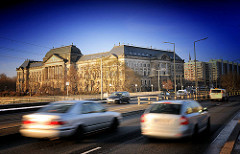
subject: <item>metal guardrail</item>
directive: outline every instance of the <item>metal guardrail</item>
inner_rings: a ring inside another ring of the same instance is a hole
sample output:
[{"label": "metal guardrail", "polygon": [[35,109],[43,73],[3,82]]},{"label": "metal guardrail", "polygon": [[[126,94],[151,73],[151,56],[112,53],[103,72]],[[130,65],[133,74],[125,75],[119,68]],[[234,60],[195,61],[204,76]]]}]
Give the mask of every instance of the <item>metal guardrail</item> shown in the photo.
[{"label": "metal guardrail", "polygon": [[[148,97],[138,97],[138,105],[140,105],[140,102],[148,102],[148,104],[151,104],[152,100],[151,102],[151,98],[154,98],[156,102],[157,100],[158,102],[159,98],[158,96],[150,96]],[[142,99],[148,99],[146,100],[140,100]]]},{"label": "metal guardrail", "polygon": [[[173,100],[182,99],[186,99],[201,100],[207,100],[209,98],[208,94],[201,94],[199,95],[188,95],[176,97],[177,96],[166,96],[162,97],[156,96],[142,97],[138,97],[138,105],[140,105],[142,101],[143,102],[148,102],[146,103],[150,104],[155,101],[163,100],[167,100],[171,99]],[[154,99],[156,100],[151,100]]]},{"label": "metal guardrail", "polygon": [[[97,95],[82,95],[66,96],[36,96],[29,97],[31,96],[19,97],[0,97],[0,104],[4,105],[5,104],[10,104],[27,103],[44,102],[49,102],[67,100],[74,100],[91,99],[99,99],[101,98],[99,94],[95,94]],[[140,97],[144,95],[156,95],[160,94],[160,91],[156,91],[152,92],[144,92],[130,93],[130,96],[133,97]],[[208,93],[201,94],[201,93],[198,95],[197,96],[197,98],[195,98],[196,96],[197,95],[188,95],[188,97],[193,99],[202,99],[202,97],[207,97],[208,95]],[[235,96],[240,95],[240,91],[236,91],[234,92],[228,92],[228,95],[231,96]],[[177,99],[172,97],[171,97],[171,99]]]},{"label": "metal guardrail", "polygon": [[240,92],[238,91],[236,92],[229,92],[228,95],[231,96],[236,96],[240,95]]},{"label": "metal guardrail", "polygon": [[[63,100],[75,100],[92,99],[100,99],[101,97],[101,95],[99,94],[94,94],[92,95],[79,95],[61,96],[31,96],[13,97],[0,97],[0,104],[3,105],[10,104],[27,103],[44,102],[62,101]],[[160,93],[159,91],[156,91],[152,92],[144,92],[130,93],[131,98],[132,97],[135,97],[143,95],[156,95]],[[105,97],[106,97],[109,95],[107,94]]]}]

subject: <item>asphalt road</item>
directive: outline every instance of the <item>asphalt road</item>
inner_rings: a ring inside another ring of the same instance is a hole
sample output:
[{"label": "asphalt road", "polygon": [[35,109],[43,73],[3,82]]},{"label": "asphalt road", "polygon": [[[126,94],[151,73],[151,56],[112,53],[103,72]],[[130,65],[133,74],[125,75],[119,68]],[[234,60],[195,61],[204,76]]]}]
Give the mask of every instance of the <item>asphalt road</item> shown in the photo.
[{"label": "asphalt road", "polygon": [[48,140],[41,140],[23,137],[19,134],[9,135],[0,137],[0,154],[11,153],[56,153],[91,153],[150,153],[197,153],[204,153],[207,149],[210,143],[214,140],[221,130],[230,119],[239,111],[240,107],[239,101],[235,99],[228,102],[202,102],[203,106],[208,106],[211,117],[211,131],[210,136],[200,135],[198,140],[192,140],[192,138],[189,138],[177,140],[158,140],[150,141],[145,138],[141,135],[140,128],[140,119],[141,113],[136,114],[129,116],[124,117],[121,125],[117,131],[112,133],[105,131],[100,132],[86,136],[82,141],[76,141],[72,139],[59,139],[50,141]]}]

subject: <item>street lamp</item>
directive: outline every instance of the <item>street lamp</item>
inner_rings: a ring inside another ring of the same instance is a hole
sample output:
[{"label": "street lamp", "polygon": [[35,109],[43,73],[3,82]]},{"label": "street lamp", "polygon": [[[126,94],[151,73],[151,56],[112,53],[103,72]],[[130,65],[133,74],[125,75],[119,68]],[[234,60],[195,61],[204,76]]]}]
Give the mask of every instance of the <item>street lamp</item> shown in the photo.
[{"label": "street lamp", "polygon": [[154,70],[158,72],[157,77],[158,77],[158,91],[161,91],[160,81],[161,83],[160,79],[161,81],[160,77],[160,73],[159,72],[165,70],[166,72],[166,69],[162,68],[158,70],[157,70],[153,68],[152,70]]},{"label": "street lamp", "polygon": [[151,84],[151,89],[153,93],[153,84]]},{"label": "street lamp", "polygon": [[196,59],[196,55],[195,44],[196,42],[204,40],[208,38],[207,36],[206,38],[200,39],[196,41],[194,41],[194,49],[195,63],[195,82],[196,94],[197,94],[198,80],[197,70]]},{"label": "street lamp", "polygon": [[111,88],[112,84],[109,84],[109,91],[111,94]]},{"label": "street lamp", "polygon": [[135,84],[136,91],[137,93],[137,86],[139,85]]},{"label": "street lamp", "polygon": [[[103,99],[103,60],[102,61],[103,57],[101,57],[101,99]],[[117,76],[118,79],[117,80],[119,80],[119,72],[118,72],[118,65],[117,65],[117,74],[118,76]],[[118,56],[116,54],[112,53],[113,56],[115,56],[117,58],[117,61],[118,61]],[[117,81],[117,87],[119,82]],[[118,64],[118,63],[117,64]]]},{"label": "street lamp", "polygon": [[173,44],[174,46],[174,85],[175,97],[176,95],[176,75],[175,62],[175,43],[169,42],[162,42],[164,43]]},{"label": "street lamp", "polygon": [[101,101],[103,98],[103,70],[102,57],[101,58]]},{"label": "street lamp", "polygon": [[117,87],[117,91],[119,87],[119,65],[118,56],[116,54],[112,53],[113,56],[117,58],[117,83],[116,81]]},{"label": "street lamp", "polygon": [[69,82],[66,82],[67,90],[67,97],[68,95],[68,90]]}]

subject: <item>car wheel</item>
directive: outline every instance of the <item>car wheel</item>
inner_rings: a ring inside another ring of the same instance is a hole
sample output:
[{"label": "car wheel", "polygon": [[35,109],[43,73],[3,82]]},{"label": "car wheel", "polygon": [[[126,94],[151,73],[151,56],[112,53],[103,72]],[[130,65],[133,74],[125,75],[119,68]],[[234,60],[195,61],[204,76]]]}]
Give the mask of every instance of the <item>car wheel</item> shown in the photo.
[{"label": "car wheel", "polygon": [[122,104],[122,100],[119,100],[119,104]]},{"label": "car wheel", "polygon": [[210,133],[211,126],[210,119],[210,117],[207,122],[207,126],[205,131],[207,135],[209,133]]},{"label": "car wheel", "polygon": [[193,137],[194,140],[196,140],[198,136],[198,128],[197,124],[194,128],[192,137]]},{"label": "car wheel", "polygon": [[114,131],[117,130],[117,129],[119,125],[119,121],[115,118],[114,118],[110,126],[110,131]]},{"label": "car wheel", "polygon": [[78,127],[73,135],[73,138],[77,140],[81,140],[83,138],[84,130],[82,126],[78,126]]},{"label": "car wheel", "polygon": [[154,142],[158,139],[152,137],[146,136],[144,136],[148,142]]}]

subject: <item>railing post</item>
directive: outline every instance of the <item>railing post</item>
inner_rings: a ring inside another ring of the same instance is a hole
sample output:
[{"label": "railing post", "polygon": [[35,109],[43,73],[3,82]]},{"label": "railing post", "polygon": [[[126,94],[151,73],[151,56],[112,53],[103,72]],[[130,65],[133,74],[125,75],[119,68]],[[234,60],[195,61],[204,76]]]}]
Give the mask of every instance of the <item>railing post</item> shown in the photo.
[{"label": "railing post", "polygon": [[138,105],[140,105],[140,98],[138,96]]},{"label": "railing post", "polygon": [[151,104],[151,100],[150,102],[151,98],[149,96],[148,99],[148,104]]}]

